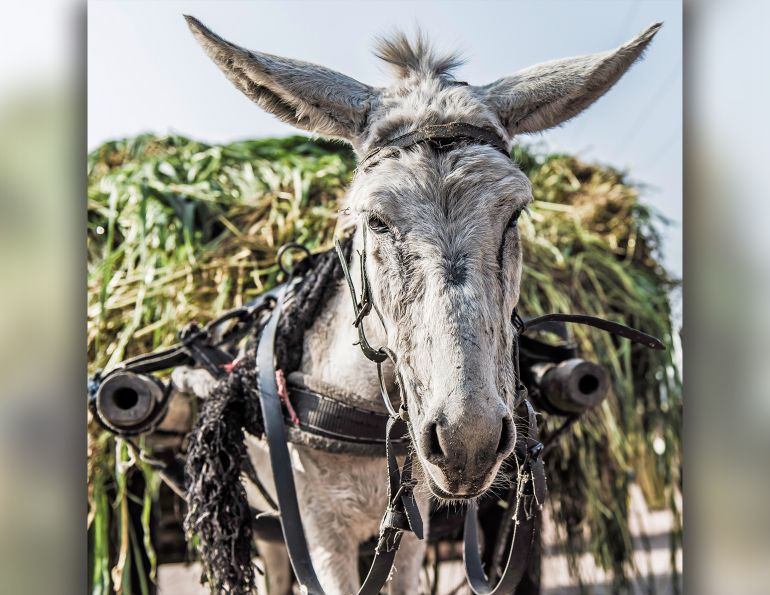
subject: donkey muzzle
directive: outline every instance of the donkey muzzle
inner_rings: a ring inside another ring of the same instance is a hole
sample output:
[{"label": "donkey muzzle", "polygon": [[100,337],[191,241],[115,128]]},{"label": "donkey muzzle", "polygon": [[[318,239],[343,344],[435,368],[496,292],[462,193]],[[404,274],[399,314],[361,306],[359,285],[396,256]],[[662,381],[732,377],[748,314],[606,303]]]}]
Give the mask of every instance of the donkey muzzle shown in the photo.
[{"label": "donkey muzzle", "polygon": [[442,498],[459,497],[474,497],[485,491],[492,482],[501,461],[509,456],[515,445],[515,430],[511,414],[502,408],[489,413],[475,412],[462,414],[454,423],[450,423],[445,416],[441,415],[427,419],[419,433],[419,452],[422,456],[425,470],[430,479],[429,484],[435,495]]}]

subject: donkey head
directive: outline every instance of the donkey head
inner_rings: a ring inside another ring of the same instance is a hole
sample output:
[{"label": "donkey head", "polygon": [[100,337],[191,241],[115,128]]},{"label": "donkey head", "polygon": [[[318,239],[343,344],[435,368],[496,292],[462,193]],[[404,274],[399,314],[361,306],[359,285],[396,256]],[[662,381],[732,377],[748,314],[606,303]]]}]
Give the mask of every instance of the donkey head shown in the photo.
[{"label": "donkey head", "polygon": [[[511,355],[515,335],[509,319],[519,298],[522,257],[517,220],[531,199],[530,183],[515,163],[489,145],[461,141],[441,149],[424,143],[405,149],[395,149],[355,174],[347,201],[356,226],[356,248],[367,252],[367,273],[374,303],[382,317],[388,345],[397,357],[397,374],[408,403],[416,450],[432,493],[441,498],[471,498],[487,490],[514,446],[516,433],[511,411],[516,385]],[[373,88],[327,68],[267,54],[250,51],[223,40],[191,17],[186,17],[195,37],[233,84],[264,109],[304,130],[349,141],[360,156],[390,139],[428,125],[459,122],[493,131],[509,149],[516,134],[536,132],[558,125],[582,111],[605,93],[640,56],[661,25],[655,24],[630,42],[606,53],[559,60],[535,66],[480,87],[456,81],[450,73],[461,62],[455,55],[437,56],[420,35],[413,44],[400,34],[379,43],[377,55],[395,68],[395,81],[389,88]]]}]

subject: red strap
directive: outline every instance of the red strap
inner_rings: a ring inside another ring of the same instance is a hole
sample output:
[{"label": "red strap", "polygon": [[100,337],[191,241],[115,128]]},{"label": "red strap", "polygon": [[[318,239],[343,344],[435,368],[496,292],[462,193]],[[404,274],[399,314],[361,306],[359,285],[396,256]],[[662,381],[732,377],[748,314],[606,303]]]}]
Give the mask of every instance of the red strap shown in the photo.
[{"label": "red strap", "polygon": [[290,401],[284,373],[282,369],[276,369],[275,374],[277,388],[280,399],[288,411],[291,422],[296,426],[300,426],[300,420]]}]

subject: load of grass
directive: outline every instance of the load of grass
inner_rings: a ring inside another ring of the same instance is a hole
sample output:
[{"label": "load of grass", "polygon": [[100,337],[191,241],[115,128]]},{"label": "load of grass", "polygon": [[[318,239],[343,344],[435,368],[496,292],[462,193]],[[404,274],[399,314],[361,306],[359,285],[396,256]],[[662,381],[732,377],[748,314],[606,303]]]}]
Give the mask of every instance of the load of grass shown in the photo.
[{"label": "load of grass", "polygon": [[[342,145],[297,137],[208,145],[177,136],[143,136],[104,144],[88,156],[88,352],[91,369],[109,368],[125,358],[174,343],[176,330],[191,320],[205,321],[260,294],[276,282],[275,252],[288,241],[304,242],[312,251],[330,248],[341,198],[355,168],[354,155]],[[676,519],[672,553],[679,543],[681,384],[676,362],[669,294],[675,284],[659,263],[661,219],[639,201],[639,191],[621,172],[564,155],[551,155],[521,147],[513,155],[532,181],[535,201],[528,218],[521,219],[525,258],[521,311],[530,316],[552,311],[594,314],[617,320],[664,339],[666,352],[650,351],[587,329],[573,329],[584,355],[608,367],[614,395],[580,421],[548,460],[552,513],[567,542],[574,573],[577,554],[590,551],[620,589],[634,572],[628,517],[629,489],[633,481],[640,485],[651,507],[670,507]],[[89,522],[94,592],[108,592],[110,585],[131,593],[127,569],[139,546],[149,549],[149,540],[129,532],[124,476],[132,460],[124,445],[89,425]],[[158,482],[146,481],[145,508],[149,508]],[[108,541],[120,535],[118,559],[110,559]]]}]

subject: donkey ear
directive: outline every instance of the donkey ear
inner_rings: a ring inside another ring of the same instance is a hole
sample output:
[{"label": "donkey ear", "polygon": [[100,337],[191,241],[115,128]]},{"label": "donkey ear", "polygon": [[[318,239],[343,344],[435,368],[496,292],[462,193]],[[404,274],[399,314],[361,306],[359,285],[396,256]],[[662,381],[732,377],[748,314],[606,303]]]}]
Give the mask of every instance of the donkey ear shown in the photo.
[{"label": "donkey ear", "polygon": [[632,40],[616,49],[608,52],[553,61],[536,65],[482,87],[477,87],[477,92],[498,115],[502,123],[511,135],[541,131],[560,124],[580,113],[610,89],[641,55],[663,23],[656,23]]},{"label": "donkey ear", "polygon": [[234,85],[259,106],[284,121],[311,132],[351,140],[360,134],[365,126],[370,104],[377,94],[374,89],[349,77],[324,67],[300,61],[248,50],[226,41],[214,33],[193,17],[185,15],[188,24],[196,39],[214,62]]}]

